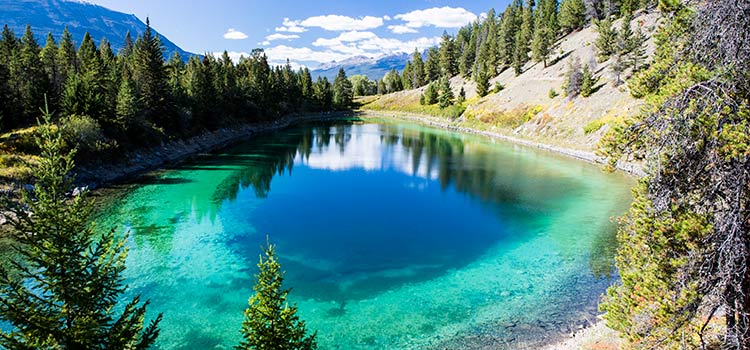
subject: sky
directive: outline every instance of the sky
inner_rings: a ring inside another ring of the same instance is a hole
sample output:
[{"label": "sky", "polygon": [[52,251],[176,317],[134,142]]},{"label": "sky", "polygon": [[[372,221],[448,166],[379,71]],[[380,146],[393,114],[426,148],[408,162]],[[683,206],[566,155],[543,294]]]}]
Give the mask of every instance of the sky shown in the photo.
[{"label": "sky", "polygon": [[342,60],[354,56],[378,57],[399,52],[413,52],[415,48],[420,50],[437,45],[444,30],[453,35],[462,26],[485,14],[490,8],[503,9],[510,0],[479,0],[457,1],[428,0],[215,0],[186,2],[182,0],[87,0],[93,3],[118,11],[133,14],[144,21],[149,17],[152,27],[187,51],[195,53],[220,53],[226,50],[234,60],[256,48],[263,48],[272,64],[283,64],[288,57],[294,66],[302,65],[314,68],[323,63]]}]

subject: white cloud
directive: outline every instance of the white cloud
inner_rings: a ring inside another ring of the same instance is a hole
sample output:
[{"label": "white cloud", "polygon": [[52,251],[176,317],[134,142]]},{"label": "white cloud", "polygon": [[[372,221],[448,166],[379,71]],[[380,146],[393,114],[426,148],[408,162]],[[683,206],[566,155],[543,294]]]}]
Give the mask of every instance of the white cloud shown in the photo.
[{"label": "white cloud", "polygon": [[266,46],[271,44],[271,42],[267,40],[265,40],[263,41],[258,43],[258,45],[261,45]]},{"label": "white cloud", "polygon": [[288,34],[277,33],[266,36],[266,37],[264,42],[268,42],[276,40],[290,40],[300,38],[300,36],[295,34]]},{"label": "white cloud", "polygon": [[280,45],[265,49],[265,52],[271,62],[285,62],[287,58],[293,62],[306,61],[323,62],[338,61],[348,58],[350,55],[329,50],[323,51],[315,51],[307,47],[296,48],[283,45]]},{"label": "white cloud", "polygon": [[348,32],[341,33],[338,37],[330,39],[320,38],[313,42],[314,47],[315,46],[330,47],[342,45],[342,43],[347,42],[354,42],[378,37],[374,33],[367,31],[350,31]]},{"label": "white cloud", "polygon": [[317,27],[331,31],[345,31],[364,30],[377,28],[383,25],[383,18],[379,17],[367,16],[356,18],[338,15],[328,15],[324,16],[318,16],[310,17],[304,20],[294,22],[303,27]]},{"label": "white cloud", "polygon": [[404,25],[392,25],[388,26],[388,28],[391,32],[397,34],[415,33],[419,32],[416,29],[408,27]]},{"label": "white cloud", "polygon": [[404,41],[392,38],[378,38],[369,39],[358,43],[358,48],[369,51],[374,51],[382,55],[400,52],[407,53],[413,52],[415,48],[420,51],[436,45],[440,43],[441,39],[440,37],[427,38],[425,37],[419,38],[414,40]]},{"label": "white cloud", "polygon": [[386,15],[382,17],[384,18],[383,19],[387,21],[390,21],[392,18],[390,16]]},{"label": "white cloud", "polygon": [[247,39],[248,37],[245,33],[238,31],[233,28],[229,28],[228,31],[222,36],[226,39],[233,40],[240,40]]},{"label": "white cloud", "polygon": [[299,26],[299,21],[293,21],[288,18],[284,18],[283,22],[281,27],[276,27],[275,30],[277,32],[284,32],[301,33],[307,31],[307,29]]},{"label": "white cloud", "polygon": [[414,28],[419,28],[427,26],[432,26],[440,28],[457,28],[472,22],[477,19],[477,16],[463,8],[453,8],[448,6],[439,8],[438,7],[421,10],[417,10],[402,14],[396,15],[395,18],[405,21],[407,27]]}]

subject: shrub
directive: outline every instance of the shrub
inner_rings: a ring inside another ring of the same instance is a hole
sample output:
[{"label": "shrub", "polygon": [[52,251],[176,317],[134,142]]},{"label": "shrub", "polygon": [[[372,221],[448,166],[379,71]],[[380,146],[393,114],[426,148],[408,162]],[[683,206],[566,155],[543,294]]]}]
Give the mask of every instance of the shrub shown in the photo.
[{"label": "shrub", "polygon": [[98,122],[91,117],[80,115],[72,115],[67,117],[62,118],[60,122],[60,126],[62,133],[67,145],[71,147],[76,147],[80,153],[85,154],[97,153],[112,148],[113,144],[105,137]]},{"label": "shrub", "polygon": [[552,87],[549,91],[548,95],[550,99],[554,99],[555,97],[559,96],[559,93],[553,88]]}]

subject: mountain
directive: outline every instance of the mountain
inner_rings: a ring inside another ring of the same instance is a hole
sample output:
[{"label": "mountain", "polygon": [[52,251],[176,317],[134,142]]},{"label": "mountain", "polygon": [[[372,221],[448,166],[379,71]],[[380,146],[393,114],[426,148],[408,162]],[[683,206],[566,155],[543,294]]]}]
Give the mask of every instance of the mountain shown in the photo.
[{"label": "mountain", "polygon": [[[47,33],[51,32],[58,42],[66,25],[76,43],[80,43],[86,31],[97,41],[106,37],[115,52],[123,47],[125,35],[129,30],[134,41],[136,36],[145,30],[146,25],[134,15],[110,10],[101,6],[79,1],[51,0],[0,0],[0,25],[7,24],[18,37],[22,35],[27,24],[30,25],[40,45],[44,46]],[[185,59],[193,54],[183,50],[164,36],[159,34],[160,38],[165,50],[165,57],[169,57],[177,50]]]},{"label": "mountain", "polygon": [[380,79],[389,71],[394,68],[398,71],[402,71],[408,61],[412,55],[404,53],[398,53],[396,54],[375,58],[363,56],[357,56],[338,62],[325,63],[311,71],[311,75],[315,77],[319,76],[328,78],[329,80],[334,79],[338,72],[339,68],[343,67],[346,72],[347,76],[358,75],[364,75],[373,80]]}]

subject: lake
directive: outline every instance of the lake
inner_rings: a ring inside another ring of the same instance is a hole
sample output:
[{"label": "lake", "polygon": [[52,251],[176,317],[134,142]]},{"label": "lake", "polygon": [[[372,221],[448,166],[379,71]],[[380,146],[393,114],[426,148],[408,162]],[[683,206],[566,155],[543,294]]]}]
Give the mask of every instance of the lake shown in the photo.
[{"label": "lake", "polygon": [[600,295],[616,278],[612,260],[616,247],[613,219],[628,208],[633,180],[622,174],[606,174],[598,166],[530,148],[485,138],[390,121],[347,121],[304,124],[272,133],[254,136],[246,141],[117,187],[96,219],[99,226],[130,233],[126,276],[130,295],[140,294],[151,300],[150,313],[164,312],[159,349],[230,349],[239,342],[243,312],[252,291],[260,249],[267,239],[276,246],[290,293],[309,329],[318,331],[319,349],[479,349],[542,343],[571,332],[584,322],[593,322]]}]

